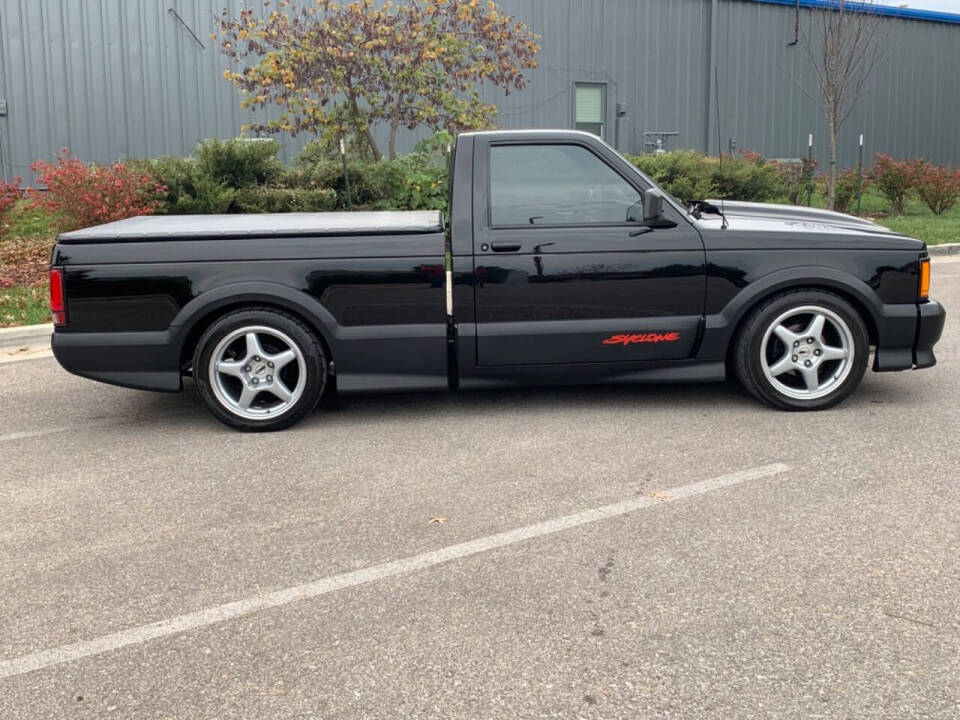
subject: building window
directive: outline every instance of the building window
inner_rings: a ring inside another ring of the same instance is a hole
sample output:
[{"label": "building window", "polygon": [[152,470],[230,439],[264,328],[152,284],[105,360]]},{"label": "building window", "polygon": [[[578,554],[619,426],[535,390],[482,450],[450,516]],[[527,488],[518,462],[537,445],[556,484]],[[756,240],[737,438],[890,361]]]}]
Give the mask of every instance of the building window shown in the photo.
[{"label": "building window", "polygon": [[602,138],[604,137],[605,123],[605,84],[593,84],[575,83],[575,105],[574,112],[576,129],[590,132]]}]

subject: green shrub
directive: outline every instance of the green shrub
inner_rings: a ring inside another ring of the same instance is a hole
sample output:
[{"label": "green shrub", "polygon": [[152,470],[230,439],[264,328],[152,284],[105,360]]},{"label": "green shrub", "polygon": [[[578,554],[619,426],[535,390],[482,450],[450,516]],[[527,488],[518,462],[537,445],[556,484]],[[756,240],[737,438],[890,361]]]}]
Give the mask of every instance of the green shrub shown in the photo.
[{"label": "green shrub", "polygon": [[282,188],[256,187],[258,188],[244,188],[236,191],[233,206],[236,212],[246,213],[322,212],[333,210],[337,205],[336,192],[328,189]]},{"label": "green shrub", "polygon": [[228,212],[232,203],[235,191],[224,183],[215,181],[200,165],[195,158],[165,157],[155,159],[135,161],[168,189],[160,212],[168,214],[211,214]]},{"label": "green shrub", "polygon": [[[838,172],[836,177],[834,210],[843,213],[849,212],[850,208],[856,197],[857,193],[858,175],[856,169],[846,169]],[[816,179],[816,189],[826,198],[828,187],[828,178],[825,174]],[[869,184],[869,178],[864,178],[863,188]]]},{"label": "green shrub", "polygon": [[448,202],[449,160],[447,148],[453,141],[452,135],[446,131],[440,131],[416,144],[412,153],[389,163],[391,169],[385,175],[389,183],[389,197],[379,205],[384,209],[419,210],[424,209],[446,211]]},{"label": "green shrub", "polygon": [[[308,145],[308,149],[297,157],[292,168],[281,181],[284,186],[311,189],[325,189],[335,191],[339,208],[347,207],[347,194],[342,159],[338,156],[334,159],[324,159],[324,155],[314,152],[315,146]],[[350,190],[349,195],[351,205],[355,208],[374,208],[389,200],[392,186],[395,182],[391,175],[397,171],[391,162],[374,163],[356,159],[348,159],[347,167],[349,175]]]},{"label": "green shrub", "polygon": [[921,160],[904,160],[898,161],[883,153],[876,153],[870,172],[870,176],[879,191],[890,203],[892,212],[898,215],[903,214],[906,201],[916,184],[923,165]]},{"label": "green shrub", "polygon": [[632,156],[628,159],[653,180],[674,196],[686,203],[719,196],[713,177],[713,167],[716,163],[716,159],[707,157],[697,151],[679,150],[658,154],[654,153]]},{"label": "green shrub", "polygon": [[227,140],[208,139],[198,143],[194,152],[201,170],[216,183],[221,183],[227,187],[237,189],[259,185],[272,185],[284,174],[284,168],[277,157],[278,145],[274,139],[257,139],[235,138]]},{"label": "green shrub", "polygon": [[714,183],[723,197],[734,200],[760,202],[770,202],[783,197],[783,186],[775,164],[768,162],[760,154],[742,151],[736,156],[726,157],[714,167]]},{"label": "green shrub", "polygon": [[800,163],[780,163],[772,162],[776,169],[779,176],[779,182],[781,190],[781,198],[790,204],[797,205],[806,203],[813,184],[813,176],[817,163],[804,157]]},{"label": "green shrub", "polygon": [[[348,146],[349,197],[354,208],[405,209],[446,209],[448,165],[447,146],[453,142],[453,136],[444,130],[418,142],[412,153],[392,161],[372,162],[362,153]],[[329,189],[335,191],[339,209],[347,207],[348,198],[342,160],[337,144],[320,139],[309,141],[294,161],[293,166],[282,182],[283,186],[316,189]]]},{"label": "green shrub", "polygon": [[724,156],[722,162],[717,158],[706,156],[696,151],[682,150],[664,153],[633,156],[629,159],[642,171],[673,195],[685,202],[701,199],[724,197],[733,200],[767,202],[784,197],[784,186],[777,166],[756,153],[742,153],[736,156]]}]

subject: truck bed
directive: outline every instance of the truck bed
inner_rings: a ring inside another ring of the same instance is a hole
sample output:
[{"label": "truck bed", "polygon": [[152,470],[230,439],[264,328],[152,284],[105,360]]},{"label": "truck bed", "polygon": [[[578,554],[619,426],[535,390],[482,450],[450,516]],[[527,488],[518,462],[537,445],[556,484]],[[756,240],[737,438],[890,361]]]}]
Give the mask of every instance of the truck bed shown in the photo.
[{"label": "truck bed", "polygon": [[445,236],[440,212],[360,212],[138,217],[60,235],[53,252],[53,265],[62,269],[69,322],[55,332],[53,348],[60,362],[77,374],[127,386],[159,390],[180,390],[182,368],[190,362],[189,346],[216,315],[238,304],[280,306],[319,330],[336,360],[338,388],[345,391],[370,391],[388,388],[439,389],[447,388],[447,332],[444,281]]}]

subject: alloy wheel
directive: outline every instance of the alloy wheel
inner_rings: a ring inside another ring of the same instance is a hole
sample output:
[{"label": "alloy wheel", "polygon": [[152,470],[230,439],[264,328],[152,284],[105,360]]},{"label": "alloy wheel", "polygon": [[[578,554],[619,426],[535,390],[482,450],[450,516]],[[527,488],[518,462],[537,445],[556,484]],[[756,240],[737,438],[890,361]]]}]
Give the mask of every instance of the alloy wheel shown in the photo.
[{"label": "alloy wheel", "polygon": [[271,327],[257,325],[235,329],[218,342],[210,357],[209,366],[210,385],[216,399],[228,411],[242,418],[255,420],[279,416],[294,406],[302,394],[306,384],[306,365],[302,351],[292,339],[284,333]]},{"label": "alloy wheel", "polygon": [[785,311],[768,326],[760,345],[761,365],[764,375],[776,391],[787,397],[800,400],[812,400],[824,397],[842,385],[854,365],[855,345],[852,332],[844,319],[831,309],[816,305],[805,305]]}]

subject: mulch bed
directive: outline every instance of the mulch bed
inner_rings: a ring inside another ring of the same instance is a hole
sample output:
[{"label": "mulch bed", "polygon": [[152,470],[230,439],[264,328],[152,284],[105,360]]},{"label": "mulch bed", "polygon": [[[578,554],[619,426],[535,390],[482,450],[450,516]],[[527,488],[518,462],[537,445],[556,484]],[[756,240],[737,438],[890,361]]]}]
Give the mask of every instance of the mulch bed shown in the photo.
[{"label": "mulch bed", "polygon": [[12,237],[0,240],[0,289],[16,286],[36,286],[46,281],[54,238],[32,237]]}]

